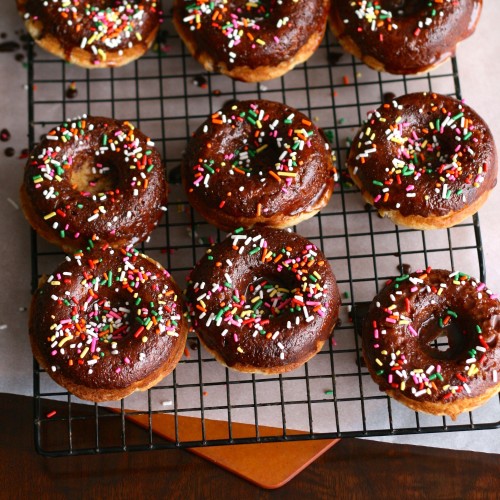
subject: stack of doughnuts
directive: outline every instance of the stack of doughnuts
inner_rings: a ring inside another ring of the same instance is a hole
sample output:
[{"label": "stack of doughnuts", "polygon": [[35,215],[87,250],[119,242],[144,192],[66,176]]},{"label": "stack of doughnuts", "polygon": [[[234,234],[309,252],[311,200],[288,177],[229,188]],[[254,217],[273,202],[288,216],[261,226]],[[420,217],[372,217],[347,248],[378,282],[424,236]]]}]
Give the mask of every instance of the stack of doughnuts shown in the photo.
[{"label": "stack of doughnuts", "polygon": [[[229,102],[207,118],[190,139],[182,160],[182,181],[189,202],[209,223],[231,234],[208,250],[188,276],[186,304],[169,272],[132,246],[146,240],[166,209],[167,185],[161,158],[152,141],[129,122],[84,115],[52,129],[32,151],[25,170],[20,200],[27,219],[39,235],[71,254],[49,277],[44,277],[34,295],[30,312],[29,334],[33,353],[40,366],[57,382],[79,398],[98,402],[118,399],[153,386],[174,369],[184,350],[189,321],[204,346],[222,365],[245,373],[278,374],[299,368],[319,352],[337,325],[341,300],[336,280],[327,258],[317,246],[300,235],[284,230],[313,216],[329,203],[336,179],[334,156],[323,134],[306,115],[285,104],[259,99]],[[172,21],[188,50],[208,71],[221,72],[238,81],[257,82],[279,77],[311,56],[323,38],[329,11],[332,29],[344,48],[373,68],[403,75],[430,70],[454,53],[456,45],[474,31],[483,1],[343,0],[284,0],[215,2],[175,0]],[[370,373],[380,389],[414,410],[454,417],[487,401],[500,390],[500,301],[485,285],[463,273],[427,269],[391,280],[375,298],[363,323],[363,354]],[[418,229],[448,228],[477,212],[496,184],[497,155],[490,129],[472,109],[453,98],[433,93],[415,93],[396,98],[373,112],[352,143],[347,160],[349,174],[367,202],[395,223]],[[157,0],[94,0],[17,0],[19,10],[34,41],[51,53],[85,68],[119,67],[143,55],[155,39],[160,24],[160,6]],[[430,344],[443,334],[449,337],[450,349],[441,352]]]}]

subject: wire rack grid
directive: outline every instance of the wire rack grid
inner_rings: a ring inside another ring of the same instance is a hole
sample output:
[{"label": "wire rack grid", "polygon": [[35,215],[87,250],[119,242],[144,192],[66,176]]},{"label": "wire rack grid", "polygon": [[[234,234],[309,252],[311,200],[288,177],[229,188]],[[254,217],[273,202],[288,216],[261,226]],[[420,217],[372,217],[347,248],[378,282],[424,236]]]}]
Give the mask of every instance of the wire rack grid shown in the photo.
[{"label": "wire rack grid", "polygon": [[[455,420],[415,413],[380,393],[362,363],[359,339],[355,332],[356,317],[363,313],[363,304],[371,300],[383,283],[408,264],[414,269],[428,266],[462,270],[486,279],[478,216],[451,229],[427,233],[396,227],[366,206],[342,169],[339,182],[328,206],[321,213],[294,229],[321,247],[333,267],[342,295],[341,322],[331,340],[315,358],[298,370],[279,376],[262,376],[237,373],[224,368],[203,350],[194,334],[189,337],[184,357],[174,372],[149,391],[133,395],[115,404],[80,405],[81,401],[61,389],[34,362],[35,434],[37,451],[50,456],[227,444],[325,438],[456,431],[499,427],[500,416],[498,397],[484,407]],[[341,51],[329,32],[312,59],[283,77],[263,84],[245,84],[217,74],[206,74],[186,51],[167,17],[154,49],[136,62],[118,69],[88,71],[66,64],[31,45],[29,56],[29,134],[31,147],[45,131],[67,119],[84,113],[131,120],[153,139],[162,154],[171,185],[167,214],[141,249],[164,265],[182,286],[187,273],[209,245],[225,235],[206,223],[188,206],[179,183],[179,164],[188,137],[208,115],[220,108],[227,100],[261,98],[284,102],[308,114],[325,132],[336,152],[338,165],[343,166],[350,141],[368,112],[390,96],[416,91],[433,91],[460,97],[458,70],[454,59],[427,75],[402,77],[374,72]],[[50,274],[64,255],[32,233],[32,283],[35,288],[41,275]],[[147,416],[149,432],[144,440],[131,439],[125,411]],[[154,415],[171,415],[174,430],[171,442],[157,438],[151,426]],[[196,417],[196,433],[187,436],[183,431],[184,416]],[[222,436],[211,432],[208,420],[227,422]],[[232,432],[235,421],[248,424],[243,435]],[[273,426],[274,431],[262,436],[261,425]],[[446,349],[448,340],[442,337],[435,348]],[[70,85],[76,87],[78,96],[66,94]],[[52,417],[54,400],[58,401],[58,413]],[[101,432],[111,424],[115,432]]]}]

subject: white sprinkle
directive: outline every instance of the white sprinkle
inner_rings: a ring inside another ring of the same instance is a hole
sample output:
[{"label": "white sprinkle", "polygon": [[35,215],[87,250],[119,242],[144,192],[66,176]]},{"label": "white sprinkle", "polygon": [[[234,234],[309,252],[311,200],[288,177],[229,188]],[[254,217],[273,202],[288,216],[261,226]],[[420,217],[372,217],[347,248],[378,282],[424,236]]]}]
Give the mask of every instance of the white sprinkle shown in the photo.
[{"label": "white sprinkle", "polygon": [[162,406],[170,406],[174,403],[170,400],[165,400],[167,401],[163,401],[162,404],[161,402]]},{"label": "white sprinkle", "polygon": [[19,210],[19,206],[18,205],[15,201],[8,197],[7,200],[14,208],[14,209]]}]

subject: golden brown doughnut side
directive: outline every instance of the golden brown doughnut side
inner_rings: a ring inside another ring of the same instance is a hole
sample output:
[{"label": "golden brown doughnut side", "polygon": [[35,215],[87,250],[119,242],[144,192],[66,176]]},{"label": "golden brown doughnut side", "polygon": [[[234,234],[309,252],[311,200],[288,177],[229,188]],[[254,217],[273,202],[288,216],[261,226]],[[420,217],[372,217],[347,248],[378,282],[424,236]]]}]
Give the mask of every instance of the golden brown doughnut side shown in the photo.
[{"label": "golden brown doughnut side", "polygon": [[386,103],[370,114],[353,141],[347,160],[348,169],[352,179],[361,192],[365,200],[376,208],[382,216],[387,216],[396,223],[418,229],[437,229],[451,227],[477,212],[488,197],[490,191],[496,186],[498,164],[496,148],[490,129],[477,113],[464,103],[453,98],[432,93],[413,93],[396,98],[390,103]]},{"label": "golden brown doughnut side", "polygon": [[416,74],[429,71],[440,65],[455,53],[456,47],[461,41],[472,35],[478,22],[482,6],[482,0],[464,0],[458,3],[452,0],[435,3],[412,1],[401,2],[391,1],[380,3],[345,0],[336,0],[332,5],[330,11],[330,27],[344,49],[377,71],[384,71],[395,74]]},{"label": "golden brown doughnut side", "polygon": [[248,231],[236,231],[220,243],[210,248],[193,270],[188,279],[187,295],[192,327],[206,348],[224,365],[238,371],[269,374],[286,372],[295,369],[310,359],[319,351],[330,336],[337,321],[340,303],[339,293],[333,273],[324,255],[315,245],[295,233],[269,228],[255,228]]},{"label": "golden brown doughnut side", "polygon": [[[211,10],[205,3],[187,2],[183,0],[176,0],[173,13],[173,20],[175,28],[191,54],[207,71],[224,73],[234,79],[249,82],[258,82],[280,77],[312,56],[322,40],[325,33],[330,0],[317,0],[306,3],[302,1],[288,3],[272,1],[267,4],[258,4],[252,5],[238,0],[234,0],[222,9],[215,7]],[[234,30],[226,27],[235,24],[239,27]],[[246,34],[241,36],[240,30]]]},{"label": "golden brown doughnut side", "polygon": [[[428,269],[390,280],[372,302],[362,325],[363,356],[371,376],[380,389],[412,409],[438,415],[447,415],[454,419],[462,412],[475,409],[500,391],[499,371],[500,367],[500,303],[497,296],[486,285],[463,273]],[[445,335],[449,339],[446,349],[434,346],[434,341]]]},{"label": "golden brown doughnut side", "polygon": [[137,390],[145,390],[158,382],[174,369],[184,350],[187,333],[187,323],[183,313],[183,302],[180,290],[168,273],[155,261],[131,248],[116,250],[108,248],[67,258],[34,294],[30,311],[29,333],[33,353],[38,362],[56,382],[78,397],[93,401],[103,401],[120,399]]},{"label": "golden brown doughnut side", "polygon": [[123,66],[140,57],[151,47],[159,30],[160,14],[160,5],[154,0],[141,0],[130,3],[119,0],[116,5],[110,6],[100,1],[89,2],[85,3],[74,0],[65,3],[56,1],[46,3],[35,0],[17,0],[18,9],[29,33],[37,44],[49,52],[69,62],[88,69],[115,67]]}]

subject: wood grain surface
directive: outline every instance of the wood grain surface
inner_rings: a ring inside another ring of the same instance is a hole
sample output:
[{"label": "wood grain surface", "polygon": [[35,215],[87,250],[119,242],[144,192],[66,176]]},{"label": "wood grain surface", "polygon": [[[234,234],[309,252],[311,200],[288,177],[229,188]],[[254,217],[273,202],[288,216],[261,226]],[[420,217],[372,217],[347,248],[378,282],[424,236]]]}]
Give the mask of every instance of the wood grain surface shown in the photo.
[{"label": "wood grain surface", "polygon": [[[344,439],[281,489],[273,491],[263,490],[188,452],[176,449],[162,451],[138,452],[57,458],[41,457],[34,452],[32,398],[4,394],[0,394],[0,499],[84,499],[166,498],[173,499],[252,499],[281,498],[305,500],[311,498],[353,499],[362,498],[406,499],[411,498],[444,499],[497,499],[500,493],[500,461],[497,455],[388,444],[356,439]],[[135,428],[129,432],[144,433],[143,429]]]}]

